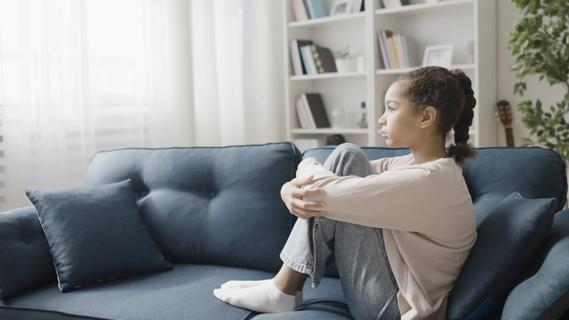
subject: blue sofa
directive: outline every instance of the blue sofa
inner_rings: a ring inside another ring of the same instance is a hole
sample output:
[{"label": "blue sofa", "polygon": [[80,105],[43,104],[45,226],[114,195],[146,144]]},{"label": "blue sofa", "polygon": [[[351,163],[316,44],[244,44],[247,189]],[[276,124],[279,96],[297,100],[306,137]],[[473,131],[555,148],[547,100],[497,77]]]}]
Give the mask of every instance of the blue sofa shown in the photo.
[{"label": "blue sofa", "polygon": [[[309,279],[305,284],[304,303],[297,311],[279,314],[260,314],[228,305],[215,298],[212,291],[227,280],[246,279],[265,279],[273,276],[282,263],[279,254],[296,219],[286,208],[280,198],[280,188],[286,182],[294,178],[297,166],[303,158],[311,156],[323,162],[335,147],[331,146],[307,150],[302,154],[290,141],[257,145],[150,149],[135,148],[98,152],[90,161],[84,185],[99,185],[131,178],[140,213],[152,236],[165,256],[175,266],[172,270],[105,282],[64,293],[59,290],[48,246],[34,207],[21,208],[0,213],[0,276],[18,280],[21,285],[19,292],[0,301],[0,319],[214,319],[218,320],[267,319],[351,319],[334,263],[328,265],[327,276],[316,289],[311,288]],[[514,190],[528,198],[556,197],[559,212],[564,207],[567,194],[565,163],[556,152],[539,148],[480,148],[478,158],[465,162],[464,173],[478,216],[484,216],[500,201]],[[552,258],[565,263],[565,273],[569,272],[569,257],[550,250],[557,256],[551,257],[545,254],[537,259],[522,280],[531,280],[536,274],[547,280],[548,274],[540,274],[539,270]],[[370,159],[408,154],[410,150],[374,147],[363,147]],[[569,307],[565,303],[568,297],[564,296],[550,304],[546,319],[560,319]],[[569,219],[556,219],[554,228],[569,230]],[[524,299],[523,294],[508,304],[513,307]],[[546,245],[551,246],[564,237],[557,235]],[[568,210],[555,214],[563,217],[569,214]],[[535,286],[528,286],[527,291],[535,290]]]}]

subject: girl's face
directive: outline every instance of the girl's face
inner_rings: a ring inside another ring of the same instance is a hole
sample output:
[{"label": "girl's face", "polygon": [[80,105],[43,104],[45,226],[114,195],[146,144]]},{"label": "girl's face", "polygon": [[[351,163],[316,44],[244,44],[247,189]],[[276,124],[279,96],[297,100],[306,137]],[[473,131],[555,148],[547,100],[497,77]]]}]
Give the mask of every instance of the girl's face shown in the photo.
[{"label": "girl's face", "polygon": [[421,113],[415,112],[412,108],[411,101],[406,98],[403,93],[405,88],[401,81],[396,81],[390,85],[385,96],[385,112],[378,120],[380,131],[385,140],[387,145],[391,147],[400,147],[398,146],[410,147],[414,146],[421,138],[421,133],[419,125],[421,120]]}]

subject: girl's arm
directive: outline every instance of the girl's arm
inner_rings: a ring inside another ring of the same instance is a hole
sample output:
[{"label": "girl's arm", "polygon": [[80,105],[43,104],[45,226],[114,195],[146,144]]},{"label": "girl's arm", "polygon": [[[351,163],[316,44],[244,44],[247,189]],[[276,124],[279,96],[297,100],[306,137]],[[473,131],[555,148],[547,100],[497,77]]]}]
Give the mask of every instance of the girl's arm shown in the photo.
[{"label": "girl's arm", "polygon": [[303,160],[299,165],[297,171],[297,177],[314,175],[314,182],[303,187],[318,188],[323,189],[323,193],[306,197],[305,201],[323,201],[327,203],[321,215],[334,220],[374,227],[410,231],[420,231],[425,227],[440,213],[450,198],[457,175],[442,174],[433,169],[416,166],[392,170],[364,177],[352,176],[337,176],[325,168],[314,158],[310,157]]}]

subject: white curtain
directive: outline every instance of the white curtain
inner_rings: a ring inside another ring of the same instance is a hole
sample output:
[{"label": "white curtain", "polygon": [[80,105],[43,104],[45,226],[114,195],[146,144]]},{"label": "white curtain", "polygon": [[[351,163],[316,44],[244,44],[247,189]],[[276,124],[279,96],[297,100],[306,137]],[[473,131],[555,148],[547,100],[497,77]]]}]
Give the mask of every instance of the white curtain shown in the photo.
[{"label": "white curtain", "polygon": [[285,140],[284,69],[285,56],[283,45],[284,24],[283,1],[271,0],[192,0],[194,99],[196,127],[196,145],[227,145],[271,142]]},{"label": "white curtain", "polygon": [[127,147],[159,147],[193,145],[194,141],[192,101],[191,44],[190,4],[188,0],[0,0],[0,209],[7,209],[30,205],[24,193],[25,188],[53,188],[81,185],[88,162],[97,150]]}]

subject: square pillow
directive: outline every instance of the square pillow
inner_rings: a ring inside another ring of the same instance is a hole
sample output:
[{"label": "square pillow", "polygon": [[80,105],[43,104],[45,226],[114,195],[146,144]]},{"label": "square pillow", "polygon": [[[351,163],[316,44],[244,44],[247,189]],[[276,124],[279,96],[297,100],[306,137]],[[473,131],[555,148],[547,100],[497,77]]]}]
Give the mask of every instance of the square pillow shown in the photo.
[{"label": "square pillow", "polygon": [[173,269],[171,263],[167,261],[150,235],[138,211],[130,179],[119,182],[98,186],[49,191],[26,190],[26,194],[36,208],[50,251],[55,268],[59,287],[62,292],[67,292],[77,288],[112,279],[139,275],[156,271]]},{"label": "square pillow", "polygon": [[450,295],[447,313],[447,319],[482,319],[495,314],[499,311],[511,289],[515,287],[530,261],[536,257],[537,251],[545,241],[551,229],[556,205],[556,198],[524,199],[518,192],[514,192],[501,201],[480,223],[477,228],[477,240],[468,257]]},{"label": "square pillow", "polygon": [[532,320],[567,319],[565,313],[569,305],[569,251],[569,209],[556,214],[554,219],[553,228],[543,252],[537,261],[537,270],[533,270],[527,278],[519,284],[510,292],[502,312],[502,319]]},{"label": "square pillow", "polygon": [[39,221],[36,209],[32,206],[5,211],[0,213],[0,300],[4,300],[23,292],[56,281],[56,276],[52,260],[46,240]]}]

